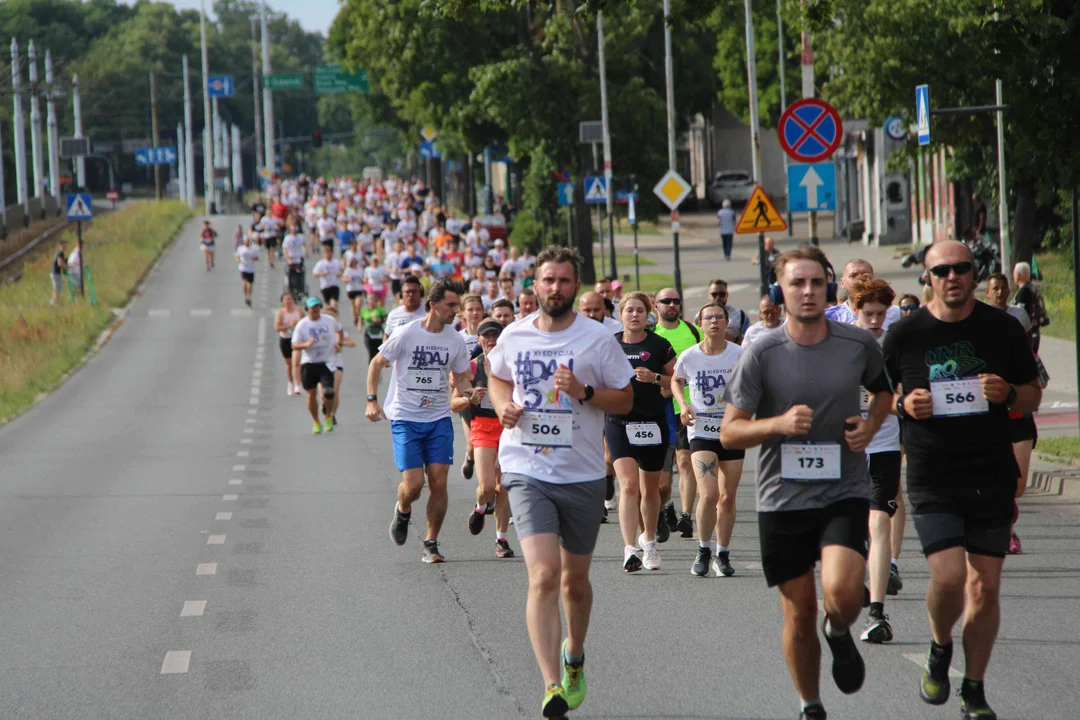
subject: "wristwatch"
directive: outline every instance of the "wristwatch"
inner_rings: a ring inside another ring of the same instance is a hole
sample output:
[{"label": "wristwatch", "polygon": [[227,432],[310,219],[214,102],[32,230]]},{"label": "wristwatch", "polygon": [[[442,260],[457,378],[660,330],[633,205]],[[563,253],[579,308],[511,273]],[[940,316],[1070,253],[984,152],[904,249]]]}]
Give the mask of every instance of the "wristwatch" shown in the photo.
[{"label": "wristwatch", "polygon": [[662,374],[660,373],[656,373],[655,376],[653,383],[659,385],[661,382]]},{"label": "wristwatch", "polygon": [[594,397],[595,391],[593,387],[586,384],[584,387],[584,396],[579,402],[583,404],[589,401]]},{"label": "wristwatch", "polygon": [[900,395],[897,400],[895,407],[897,415],[901,418],[910,418],[904,407],[904,397],[906,396]]},{"label": "wristwatch", "polygon": [[1014,385],[1010,384],[1008,393],[1006,399],[1004,403],[1006,407],[1010,407],[1016,403],[1017,397],[1017,390]]},{"label": "wristwatch", "polygon": [[366,398],[368,402],[377,402],[378,398],[377,395],[372,394],[368,394]]}]

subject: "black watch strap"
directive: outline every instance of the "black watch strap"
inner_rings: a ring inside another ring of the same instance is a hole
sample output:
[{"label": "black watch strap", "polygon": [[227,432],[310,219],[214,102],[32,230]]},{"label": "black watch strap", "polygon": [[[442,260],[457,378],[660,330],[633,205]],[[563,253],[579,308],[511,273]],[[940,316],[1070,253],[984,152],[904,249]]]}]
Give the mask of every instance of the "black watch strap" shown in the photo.
[{"label": "black watch strap", "polygon": [[584,387],[584,397],[581,401],[582,403],[590,401],[594,397],[595,393],[595,389],[591,386],[586,384]]},{"label": "black watch strap", "polygon": [[372,394],[371,395],[367,395],[367,401],[370,402],[377,402],[379,396]]},{"label": "black watch strap", "polygon": [[909,417],[904,407],[904,397],[906,396],[900,395],[897,400],[895,407],[897,415],[901,418],[907,418]]},{"label": "black watch strap", "polygon": [[1016,403],[1017,397],[1017,389],[1015,385],[1010,384],[1008,394],[1004,404],[1008,407],[1012,407]]}]

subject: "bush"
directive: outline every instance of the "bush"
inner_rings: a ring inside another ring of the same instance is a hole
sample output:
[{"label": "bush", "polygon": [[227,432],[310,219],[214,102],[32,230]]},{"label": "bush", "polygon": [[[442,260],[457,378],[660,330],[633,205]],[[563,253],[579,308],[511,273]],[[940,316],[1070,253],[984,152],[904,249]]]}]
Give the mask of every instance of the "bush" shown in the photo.
[{"label": "bush", "polygon": [[[125,306],[142,277],[192,213],[186,205],[178,201],[136,203],[102,217],[84,229],[84,263],[93,277],[99,306],[93,308],[88,301],[71,302],[65,294],[57,307],[49,306],[52,290],[49,275],[53,251],[25,267],[22,280],[0,289],[0,422],[5,422],[32,405],[39,394],[53,389],[69,371],[79,363],[111,320],[113,308]],[[77,242],[73,231],[64,233],[70,253]],[[49,240],[50,246],[55,250],[56,240]]]}]

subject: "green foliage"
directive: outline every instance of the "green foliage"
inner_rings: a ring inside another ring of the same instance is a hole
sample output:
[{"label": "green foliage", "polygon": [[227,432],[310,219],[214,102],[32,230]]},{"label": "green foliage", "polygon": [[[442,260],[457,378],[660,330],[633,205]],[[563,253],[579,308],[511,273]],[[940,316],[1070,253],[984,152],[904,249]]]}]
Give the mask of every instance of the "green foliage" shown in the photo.
[{"label": "green foliage", "polygon": [[1042,278],[1038,285],[1051,320],[1050,325],[1042,329],[1042,333],[1050,336],[1068,340],[1075,340],[1075,319],[1074,268],[1071,248],[1038,254],[1036,259]]}]

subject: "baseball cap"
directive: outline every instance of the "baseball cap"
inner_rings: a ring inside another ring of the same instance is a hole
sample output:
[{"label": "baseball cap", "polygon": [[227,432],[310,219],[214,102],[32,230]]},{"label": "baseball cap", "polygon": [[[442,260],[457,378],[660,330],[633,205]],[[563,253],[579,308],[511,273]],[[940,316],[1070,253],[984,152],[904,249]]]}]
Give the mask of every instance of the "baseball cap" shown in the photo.
[{"label": "baseball cap", "polygon": [[494,246],[497,247],[501,247],[505,244],[504,243],[502,239],[496,239],[494,242]]},{"label": "baseball cap", "polygon": [[614,280],[612,283],[612,289],[614,290],[618,290],[622,288],[623,286],[622,282],[618,280]]},{"label": "baseball cap", "polygon": [[305,306],[308,308],[318,307],[317,306],[321,307],[323,303],[319,298],[313,296],[309,296],[305,302]]},{"label": "baseball cap", "polygon": [[477,333],[478,337],[490,332],[495,332],[501,334],[503,327],[497,320],[489,319],[482,322],[478,328]]}]

